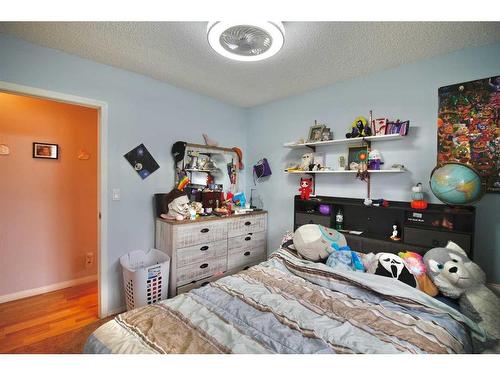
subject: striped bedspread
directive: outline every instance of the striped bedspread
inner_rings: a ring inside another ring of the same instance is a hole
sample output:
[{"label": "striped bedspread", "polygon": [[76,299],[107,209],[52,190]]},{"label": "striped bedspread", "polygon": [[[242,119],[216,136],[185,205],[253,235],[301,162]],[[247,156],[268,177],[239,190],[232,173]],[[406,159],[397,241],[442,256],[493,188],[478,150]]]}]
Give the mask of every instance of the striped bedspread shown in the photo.
[{"label": "striped bedspread", "polygon": [[278,250],[265,262],[237,274],[225,277],[206,286],[168,300],[124,313],[97,329],[89,338],[84,349],[84,353],[465,353],[474,351],[474,345],[486,342],[485,332],[474,323],[452,308],[396,280],[375,275],[337,270],[322,264],[300,260],[285,250]]}]

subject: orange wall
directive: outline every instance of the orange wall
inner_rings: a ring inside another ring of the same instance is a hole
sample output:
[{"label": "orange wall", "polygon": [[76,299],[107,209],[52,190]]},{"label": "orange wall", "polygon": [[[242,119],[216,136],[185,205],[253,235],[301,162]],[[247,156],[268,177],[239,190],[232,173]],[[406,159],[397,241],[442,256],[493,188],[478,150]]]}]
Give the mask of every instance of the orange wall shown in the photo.
[{"label": "orange wall", "polygon": [[[97,156],[98,114],[97,110],[53,101],[0,93],[0,144],[7,144],[10,148],[10,155],[0,155],[0,296],[97,274]],[[36,159],[32,158],[32,142],[54,143],[59,145],[59,160]],[[85,268],[85,256],[87,252],[94,252],[94,267]],[[79,160],[77,156],[82,147],[91,154],[90,160]]]}]

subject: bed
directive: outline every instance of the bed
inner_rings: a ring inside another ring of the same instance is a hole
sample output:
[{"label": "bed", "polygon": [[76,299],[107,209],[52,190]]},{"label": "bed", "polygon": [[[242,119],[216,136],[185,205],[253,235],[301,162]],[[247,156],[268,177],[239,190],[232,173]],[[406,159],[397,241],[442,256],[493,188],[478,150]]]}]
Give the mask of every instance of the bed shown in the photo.
[{"label": "bed", "polygon": [[285,249],[279,249],[267,261],[234,275],[224,277],[208,285],[170,299],[121,314],[95,331],[88,339],[84,348],[84,353],[464,353],[479,352],[488,339],[483,329],[453,308],[399,281],[371,274],[346,271],[297,258],[293,253]]}]

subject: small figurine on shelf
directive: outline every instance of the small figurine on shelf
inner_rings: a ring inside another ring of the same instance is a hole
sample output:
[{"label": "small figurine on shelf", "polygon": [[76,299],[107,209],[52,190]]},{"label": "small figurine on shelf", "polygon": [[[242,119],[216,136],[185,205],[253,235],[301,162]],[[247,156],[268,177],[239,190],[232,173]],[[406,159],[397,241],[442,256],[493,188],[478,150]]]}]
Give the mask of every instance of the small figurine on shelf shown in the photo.
[{"label": "small figurine on shelf", "polygon": [[300,183],[300,187],[299,189],[301,200],[309,200],[312,191],[313,179],[311,178],[301,178]]},{"label": "small figurine on shelf", "polygon": [[340,230],[344,229],[343,228],[343,223],[344,219],[342,210],[340,207],[335,217],[335,229]]},{"label": "small figurine on shelf", "polygon": [[338,158],[339,170],[343,171],[341,170],[346,170],[346,160],[345,156],[342,155]]},{"label": "small figurine on shelf", "polygon": [[411,206],[413,209],[424,210],[428,207],[428,203],[424,198],[423,187],[421,183],[420,182],[416,184],[418,185],[413,186],[412,189],[412,197]]},{"label": "small figurine on shelf", "polygon": [[354,121],[351,126],[351,132],[346,134],[346,138],[352,138],[369,136],[373,135],[369,124],[367,119],[361,116],[358,116]]},{"label": "small figurine on shelf", "polygon": [[394,241],[398,241],[400,240],[399,229],[397,224],[395,224],[391,227],[393,228],[392,235],[391,234],[390,239]]},{"label": "small figurine on shelf", "polygon": [[299,167],[300,170],[305,171],[309,171],[310,169],[310,167],[313,162],[313,153],[307,153],[302,155],[301,160]]},{"label": "small figurine on shelf", "polygon": [[380,170],[383,163],[380,152],[378,150],[374,149],[369,152],[368,159],[368,169],[371,170]]}]

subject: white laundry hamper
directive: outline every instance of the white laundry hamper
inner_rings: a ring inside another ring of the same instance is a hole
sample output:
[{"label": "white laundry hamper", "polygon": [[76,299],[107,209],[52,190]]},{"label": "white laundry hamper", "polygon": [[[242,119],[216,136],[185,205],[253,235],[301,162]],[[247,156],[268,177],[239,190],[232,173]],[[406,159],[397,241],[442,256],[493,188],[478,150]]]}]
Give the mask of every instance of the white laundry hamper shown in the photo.
[{"label": "white laundry hamper", "polygon": [[140,250],[134,251],[120,257],[120,263],[122,267],[127,311],[143,306],[155,303],[167,298],[168,294],[168,286],[170,263],[170,257],[162,251],[155,249],[151,249],[147,251]]}]

